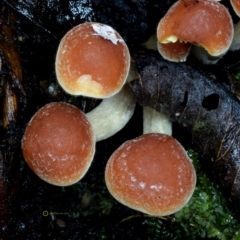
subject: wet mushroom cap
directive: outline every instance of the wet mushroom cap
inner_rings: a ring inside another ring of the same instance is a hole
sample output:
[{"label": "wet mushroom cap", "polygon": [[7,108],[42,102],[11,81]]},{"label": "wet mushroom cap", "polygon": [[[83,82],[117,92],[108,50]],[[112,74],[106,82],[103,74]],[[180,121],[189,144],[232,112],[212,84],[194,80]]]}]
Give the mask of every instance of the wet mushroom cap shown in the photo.
[{"label": "wet mushroom cap", "polygon": [[210,55],[214,56],[218,56],[225,53],[230,47],[233,36],[233,24],[231,16],[226,7],[220,3],[214,0],[179,0],[174,4],[172,5],[167,13],[160,21],[157,28],[157,38],[160,43],[166,43],[179,41],[192,43],[202,47],[207,50]]},{"label": "wet mushroom cap", "polygon": [[240,16],[240,0],[230,0],[230,2],[234,11],[239,18]]},{"label": "wet mushroom cap", "polygon": [[121,203],[133,209],[155,216],[162,216],[171,214],[181,209],[188,201],[192,195],[196,182],[196,175],[195,170],[183,147],[171,136],[159,133],[149,133],[128,141],[119,147],[111,156],[107,164],[105,172],[105,178],[107,186],[111,194]]},{"label": "wet mushroom cap", "polygon": [[105,98],[113,95],[120,91],[126,80],[130,66],[130,56],[128,48],[121,36],[111,27],[104,24],[93,22],[86,22],[79,25],[68,31],[61,41],[58,48],[55,64],[57,78],[59,83],[66,92],[73,95],[80,95],[98,98]]},{"label": "wet mushroom cap", "polygon": [[25,160],[34,173],[47,182],[54,185],[63,186],[70,185],[80,180],[84,176],[91,164],[95,150],[95,142],[92,128],[84,114],[75,106],[61,102],[53,102],[44,106],[37,111],[28,124],[22,139],[22,151]]}]

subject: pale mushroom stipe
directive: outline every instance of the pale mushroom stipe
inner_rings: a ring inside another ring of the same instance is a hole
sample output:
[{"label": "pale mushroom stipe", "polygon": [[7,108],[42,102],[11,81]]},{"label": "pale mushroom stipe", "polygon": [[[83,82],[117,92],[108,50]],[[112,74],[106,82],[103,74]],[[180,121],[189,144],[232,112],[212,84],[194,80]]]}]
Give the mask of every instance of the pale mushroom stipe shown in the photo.
[{"label": "pale mushroom stipe", "polygon": [[172,135],[172,124],[168,116],[165,115],[148,106],[144,106],[143,109],[143,134],[150,133],[161,133],[169,135]]},{"label": "pale mushroom stipe", "polygon": [[237,21],[239,22],[235,24],[234,27],[234,35],[232,43],[230,49],[231,51],[235,51],[240,49],[240,21]]},{"label": "pale mushroom stipe", "polygon": [[85,115],[75,106],[61,102],[52,102],[39,109],[31,119],[27,126],[22,139],[22,150],[25,161],[35,174],[43,180],[51,184],[59,186],[66,186],[74,184],[82,178],[89,168],[93,159],[95,151],[95,141],[92,127]]},{"label": "pale mushroom stipe", "polygon": [[101,102],[99,106],[95,108],[89,112],[85,114],[91,124],[96,138],[96,142],[107,139],[112,136],[123,128],[127,124],[129,120],[132,116],[134,112],[136,101],[135,97],[132,92],[129,88],[126,84],[118,93],[111,97],[105,99]]},{"label": "pale mushroom stipe", "polygon": [[172,214],[184,207],[191,197],[194,191],[196,183],[196,175],[195,170],[187,154],[181,145],[172,137],[168,135],[159,133],[148,133],[126,142],[119,147],[111,156],[107,163],[105,171],[105,179],[108,189],[116,200],[128,207],[153,216],[164,216]]},{"label": "pale mushroom stipe", "polygon": [[[228,50],[231,44],[233,37],[233,24],[231,16],[226,7],[219,2],[212,0],[201,0],[197,1],[193,0],[179,0],[172,5],[164,17],[160,21],[157,28],[157,37],[160,45],[158,48],[161,55],[166,59],[172,61],[185,61],[189,52],[189,43],[202,48],[210,55],[217,58],[225,54]],[[171,46],[165,46],[163,45],[171,43]],[[174,47],[176,43],[178,47]]]}]

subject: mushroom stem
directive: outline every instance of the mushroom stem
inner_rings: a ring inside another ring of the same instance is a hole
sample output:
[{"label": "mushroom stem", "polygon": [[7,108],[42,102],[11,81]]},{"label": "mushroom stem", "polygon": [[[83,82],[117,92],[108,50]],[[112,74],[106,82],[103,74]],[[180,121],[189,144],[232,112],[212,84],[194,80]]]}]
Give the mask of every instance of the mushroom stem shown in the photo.
[{"label": "mushroom stem", "polygon": [[234,25],[234,35],[231,46],[230,45],[230,50],[233,51],[239,50],[240,48],[240,20],[238,23]]},{"label": "mushroom stem", "polygon": [[172,124],[168,117],[166,115],[159,112],[158,112],[152,108],[147,106],[144,106],[143,109],[143,134],[150,133],[161,133],[166,134],[171,136],[172,134]]},{"label": "mushroom stem", "polygon": [[139,79],[139,75],[136,70],[134,65],[132,61],[130,64],[130,66],[128,74],[126,81],[128,83],[134,80]]},{"label": "mushroom stem", "polygon": [[147,41],[143,43],[143,46],[148,49],[156,50],[156,51],[158,50],[157,45],[158,42],[156,34],[152,34],[154,35],[151,35]]},{"label": "mushroom stem", "polygon": [[136,103],[136,100],[133,94],[128,85],[125,85],[120,92],[113,96],[105,99],[95,108],[91,111],[85,114],[92,126],[95,136],[96,142],[100,141],[112,136],[123,128],[127,123],[132,116],[133,115]]},{"label": "mushroom stem", "polygon": [[201,47],[196,45],[192,45],[191,53],[201,62],[204,64],[216,64],[221,58],[224,54],[217,56],[211,56],[205,49]]}]

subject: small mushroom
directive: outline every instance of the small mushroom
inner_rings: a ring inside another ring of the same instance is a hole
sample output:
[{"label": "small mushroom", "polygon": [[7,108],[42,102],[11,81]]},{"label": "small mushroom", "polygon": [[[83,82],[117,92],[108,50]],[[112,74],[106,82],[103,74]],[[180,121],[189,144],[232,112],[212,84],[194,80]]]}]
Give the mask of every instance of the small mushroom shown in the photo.
[{"label": "small mushroom", "polygon": [[153,216],[163,216],[172,214],[178,211],[186,205],[194,191],[196,183],[196,175],[195,170],[187,154],[178,141],[171,136],[159,133],[148,133],[126,142],[119,147],[111,156],[107,163],[105,174],[105,179],[107,187],[113,197],[123,204],[131,208]]},{"label": "small mushroom", "polygon": [[133,209],[155,216],[165,216],[176,212],[186,205],[186,204],[191,197],[194,191],[196,183],[196,172],[186,152],[179,142],[171,136],[172,132],[172,124],[167,116],[147,106],[143,106],[143,135],[124,143],[112,154],[107,163],[105,171],[105,179],[108,190],[113,196],[117,200],[123,204]]},{"label": "small mushroom", "polygon": [[73,184],[80,180],[85,175],[91,164],[95,151],[95,141],[92,127],[85,115],[76,106],[61,102],[53,102],[44,106],[37,111],[28,124],[22,139],[22,151],[25,161],[35,174],[48,183],[59,186],[65,186]]},{"label": "small mushroom", "polygon": [[91,123],[94,130],[96,141],[101,141],[113,135],[124,127],[133,114],[136,104],[136,100],[130,90],[122,89],[128,79],[130,68],[130,54],[127,45],[119,33],[109,26],[101,23],[93,22],[87,22],[78,25],[67,32],[60,42],[57,52],[55,66],[57,79],[60,85],[67,93],[78,96],[84,96],[104,99],[102,103],[90,112],[85,114]]},{"label": "small mushroom", "polygon": [[127,45],[118,32],[111,27],[107,25],[95,22],[86,22],[76,26],[67,32],[60,42],[57,52],[55,64],[56,73],[58,82],[67,93],[74,95],[80,95],[97,98],[107,98],[119,92],[126,81],[130,66],[130,55]]},{"label": "small mushroom", "polygon": [[[157,36],[160,46],[159,45],[160,52],[165,59],[175,59],[175,61],[184,61],[189,51],[188,46],[186,49],[186,43],[190,43],[201,47],[206,50],[209,55],[218,58],[227,52],[231,44],[233,37],[233,24],[231,16],[229,12],[225,6],[215,0],[179,0],[172,5],[164,17],[160,21],[157,28]],[[162,51],[166,48],[163,44],[171,44],[172,46],[178,45],[175,56],[173,56],[174,51]],[[177,54],[181,52],[182,57]]]}]

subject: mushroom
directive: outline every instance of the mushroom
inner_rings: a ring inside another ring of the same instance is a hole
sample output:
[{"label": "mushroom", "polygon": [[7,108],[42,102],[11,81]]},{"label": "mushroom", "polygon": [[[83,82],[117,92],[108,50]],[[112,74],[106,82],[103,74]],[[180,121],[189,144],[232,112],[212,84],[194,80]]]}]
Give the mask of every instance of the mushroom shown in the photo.
[{"label": "mushroom", "polygon": [[123,204],[131,208],[153,216],[163,216],[172,214],[178,211],[186,205],[194,191],[196,183],[196,175],[195,170],[187,154],[178,141],[171,136],[160,133],[147,133],[124,143],[113,153],[107,163],[105,173],[105,179],[107,187],[113,197]]},{"label": "mushroom", "polygon": [[[189,51],[189,47],[186,47],[186,43],[190,43],[202,47],[211,56],[215,58],[219,58],[229,50],[233,37],[233,24],[231,16],[229,12],[225,6],[215,0],[179,0],[172,5],[164,17],[160,21],[157,28],[157,36],[159,43],[160,52],[165,59],[175,59],[175,61],[184,61]],[[164,50],[167,44],[171,44],[173,48],[178,43],[176,54],[174,57],[173,52],[168,49]],[[182,57],[177,54],[181,52]]]},{"label": "mushroom", "polygon": [[80,180],[85,174],[89,168],[93,159],[95,148],[95,141],[92,127],[85,115],[75,106],[62,102],[53,102],[44,106],[37,111],[31,119],[27,126],[22,139],[22,151],[25,161],[33,172],[43,180],[51,184],[59,186],[65,186],[73,184]]},{"label": "mushroom", "polygon": [[121,203],[131,208],[153,216],[165,216],[176,212],[185,206],[192,195],[194,191],[196,183],[196,173],[191,161],[186,152],[179,142],[171,136],[172,132],[172,125],[168,117],[164,114],[160,113],[148,106],[143,106],[143,134],[136,138],[125,142],[111,155],[107,163],[105,171],[105,179],[107,187],[112,196]]},{"label": "mushroom", "polygon": [[[57,80],[60,85],[67,93],[78,96],[85,96],[103,99],[102,103],[90,112],[86,114],[93,127],[97,141],[103,140],[113,135],[118,131],[122,129],[132,116],[135,108],[136,101],[132,93],[128,90],[122,90],[127,80],[130,68],[130,54],[127,45],[119,33],[109,26],[101,23],[93,22],[87,22],[78,25],[69,30],[61,40],[57,52],[55,65]],[[122,122],[118,117],[121,116]]]},{"label": "mushroom", "polygon": [[118,93],[126,81],[130,66],[130,57],[128,48],[125,42],[119,34],[111,27],[104,24],[93,22],[86,22],[76,26],[66,33],[65,35],[61,40],[57,52],[55,66],[57,79],[59,83],[66,92],[73,95],[80,95],[97,98],[106,98]]}]

